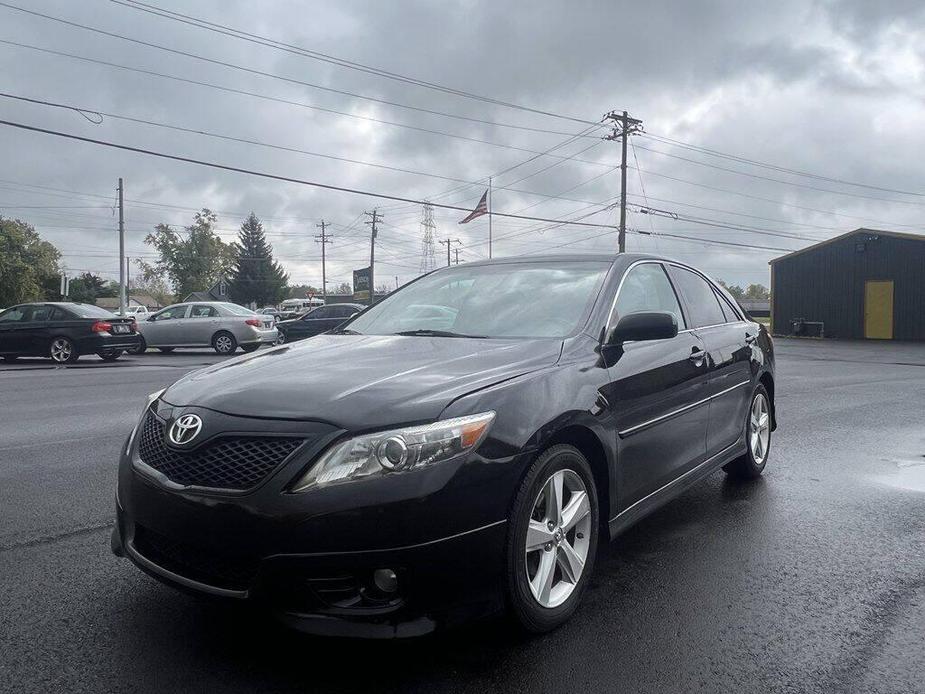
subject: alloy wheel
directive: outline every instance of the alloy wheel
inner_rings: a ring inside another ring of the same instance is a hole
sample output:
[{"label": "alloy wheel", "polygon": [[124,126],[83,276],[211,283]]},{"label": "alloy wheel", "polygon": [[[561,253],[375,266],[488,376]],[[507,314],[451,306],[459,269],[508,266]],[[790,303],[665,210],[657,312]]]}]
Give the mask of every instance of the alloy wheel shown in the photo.
[{"label": "alloy wheel", "polygon": [[749,444],[755,464],[759,466],[763,464],[767,455],[770,436],[770,422],[768,402],[764,394],[760,392],[755,395],[751,408],[749,420]]},{"label": "alloy wheel", "polygon": [[275,342],[276,345],[281,345],[285,343],[286,341],[286,337],[284,332],[280,331],[279,330],[277,338]]},{"label": "alloy wheel", "polygon": [[70,358],[72,354],[73,348],[70,342],[64,338],[57,338],[52,343],[50,353],[52,360],[58,363],[66,363]]},{"label": "alloy wheel", "polygon": [[575,589],[583,573],[591,544],[591,506],[586,486],[579,475],[570,469],[555,471],[543,485],[532,507],[525,543],[526,573],[532,595],[542,607],[553,608],[565,602]]},{"label": "alloy wheel", "polygon": [[225,335],[221,335],[216,338],[215,343],[215,347],[218,352],[223,353],[227,353],[231,352],[233,347],[232,340],[229,336]]}]

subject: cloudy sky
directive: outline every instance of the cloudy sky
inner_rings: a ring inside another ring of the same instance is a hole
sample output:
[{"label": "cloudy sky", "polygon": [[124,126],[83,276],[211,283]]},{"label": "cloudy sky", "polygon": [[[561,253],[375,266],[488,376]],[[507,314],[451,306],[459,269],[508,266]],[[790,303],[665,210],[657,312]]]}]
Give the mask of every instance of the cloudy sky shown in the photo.
[{"label": "cloudy sky", "polygon": [[[609,225],[618,222],[619,148],[596,123],[613,108],[641,119],[646,133],[631,138],[628,227],[628,249],[673,255],[731,283],[767,282],[769,258],[860,226],[921,232],[925,189],[922,155],[925,150],[925,5],[920,2],[584,2],[316,1],[146,0],[156,6],[316,52],[487,98],[460,96],[226,35],[106,0],[6,0],[0,8],[0,93],[80,107],[106,115],[98,126],[75,112],[0,97],[0,119],[304,180],[453,205],[473,207],[494,175],[494,211]],[[363,213],[377,206],[385,217],[377,243],[377,280],[408,281],[421,267],[421,207],[226,172],[0,126],[0,214],[26,219],[61,249],[68,269],[118,276],[116,220],[112,208],[118,176],[125,179],[127,247],[130,257],[152,256],[142,239],[157,222],[187,225],[198,207],[217,210],[222,236],[231,241],[246,212],[256,211],[293,282],[321,283],[320,246],[313,241],[321,218],[329,222],[328,281],[350,280],[351,270],[368,264],[368,231]],[[615,230],[494,217],[494,255],[616,249]],[[436,238],[458,238],[461,262],[488,257],[487,217],[460,227],[461,212],[435,209]],[[17,7],[136,40],[130,41],[13,9]],[[446,263],[445,246],[436,244],[436,264]],[[660,216],[642,214],[639,207],[661,210]]]}]

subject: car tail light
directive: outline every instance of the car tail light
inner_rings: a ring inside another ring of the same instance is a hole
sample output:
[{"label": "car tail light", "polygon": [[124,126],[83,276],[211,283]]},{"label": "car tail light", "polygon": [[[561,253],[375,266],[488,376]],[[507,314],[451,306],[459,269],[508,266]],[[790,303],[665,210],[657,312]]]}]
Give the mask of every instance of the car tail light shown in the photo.
[{"label": "car tail light", "polygon": [[96,333],[101,332],[110,332],[112,328],[112,324],[108,322],[102,321],[96,321],[91,327],[91,331]]},{"label": "car tail light", "polygon": [[256,327],[260,327],[262,326],[262,322],[260,319],[256,318],[250,318],[245,320],[245,324]]}]

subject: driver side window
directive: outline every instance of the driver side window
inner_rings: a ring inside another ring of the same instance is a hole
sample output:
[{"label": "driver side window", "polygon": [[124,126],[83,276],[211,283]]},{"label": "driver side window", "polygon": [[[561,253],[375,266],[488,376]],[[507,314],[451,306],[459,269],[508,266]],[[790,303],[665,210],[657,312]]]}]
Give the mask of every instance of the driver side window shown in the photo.
[{"label": "driver side window", "polygon": [[611,325],[615,325],[622,316],[637,312],[669,312],[675,316],[679,330],[685,329],[685,321],[675,292],[662,265],[657,263],[645,263],[632,268],[622,282],[611,319]]}]

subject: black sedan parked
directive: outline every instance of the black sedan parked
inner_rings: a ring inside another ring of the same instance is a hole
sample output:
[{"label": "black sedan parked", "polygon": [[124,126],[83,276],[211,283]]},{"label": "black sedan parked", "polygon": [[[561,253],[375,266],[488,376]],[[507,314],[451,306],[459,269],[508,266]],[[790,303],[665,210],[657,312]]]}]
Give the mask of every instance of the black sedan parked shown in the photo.
[{"label": "black sedan parked", "polygon": [[60,364],[76,362],[81,355],[96,354],[105,361],[114,361],[126,351],[137,348],[140,343],[133,317],[120,317],[93,305],[64,302],[27,303],[12,307],[0,313],[0,355],[8,362],[22,356],[34,356],[47,357]]},{"label": "black sedan parked", "polygon": [[363,310],[365,306],[352,303],[339,303],[320,306],[295,319],[279,321],[276,325],[278,332],[277,344],[291,342],[321,334],[337,327],[355,314]]},{"label": "black sedan parked", "polygon": [[336,330],[303,344],[285,345],[197,371],[150,397],[122,452],[112,549],[168,585],[233,600],[263,602],[287,623],[307,631],[374,636],[414,635],[506,609],[530,632],[552,629],[573,615],[590,578],[599,541],[607,540],[720,467],[733,479],[756,479],[767,463],[775,420],[773,347],[766,329],[748,318],[724,288],[689,266],[657,257],[623,254],[498,260],[443,268],[406,285]]}]

